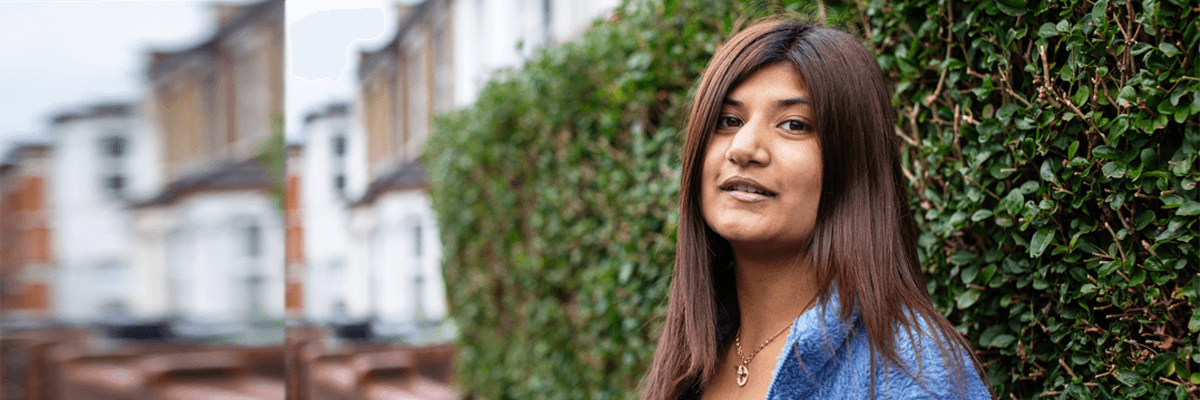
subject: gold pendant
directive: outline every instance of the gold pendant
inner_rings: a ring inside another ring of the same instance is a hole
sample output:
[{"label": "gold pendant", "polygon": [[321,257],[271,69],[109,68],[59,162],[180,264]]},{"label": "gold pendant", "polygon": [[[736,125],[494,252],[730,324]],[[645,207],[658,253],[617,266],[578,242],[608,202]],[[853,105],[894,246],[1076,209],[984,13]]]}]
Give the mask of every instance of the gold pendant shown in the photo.
[{"label": "gold pendant", "polygon": [[748,379],[748,373],[749,375],[748,369],[745,365],[741,365],[737,367],[737,383],[740,387],[745,386]]}]

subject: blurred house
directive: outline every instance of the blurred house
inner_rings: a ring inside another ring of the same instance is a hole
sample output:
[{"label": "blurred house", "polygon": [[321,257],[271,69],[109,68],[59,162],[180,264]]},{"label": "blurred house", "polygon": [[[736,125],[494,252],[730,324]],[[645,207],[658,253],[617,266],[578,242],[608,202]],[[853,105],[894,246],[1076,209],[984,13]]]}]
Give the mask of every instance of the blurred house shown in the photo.
[{"label": "blurred house", "polygon": [[134,270],[129,203],[147,199],[155,194],[161,179],[157,159],[157,145],[134,103],[99,103],[79,111],[63,112],[53,118],[54,153],[52,163],[49,197],[53,214],[52,229],[58,266],[54,295],[58,320],[75,324],[90,324],[133,318],[156,318],[160,313],[145,287],[155,288],[154,271],[146,269]]},{"label": "blurred house", "polygon": [[440,270],[440,249],[435,220],[426,195],[426,175],[417,158],[425,139],[430,133],[432,115],[452,106],[451,65],[452,46],[451,1],[430,0],[418,5],[398,5],[399,27],[391,41],[379,49],[362,53],[358,72],[360,88],[352,114],[348,144],[359,147],[346,153],[347,189],[344,196],[348,234],[343,298],[349,316],[369,318],[373,335],[401,338],[411,343],[448,340],[445,287]]},{"label": "blurred house", "polygon": [[464,107],[474,102],[477,94],[497,70],[518,66],[534,54],[538,47],[562,43],[573,39],[592,26],[596,19],[606,17],[620,4],[620,0],[457,0],[452,4],[453,54],[453,65],[441,63],[436,64],[438,70],[453,71],[453,107]]},{"label": "blurred house", "polygon": [[256,332],[282,340],[281,328],[284,315],[284,224],[282,212],[269,192],[278,177],[272,176],[272,166],[282,172],[283,148],[271,149],[269,137],[282,134],[283,93],[284,1],[273,0],[247,5],[214,5],[220,27],[209,40],[182,51],[152,52],[147,74],[151,87],[143,109],[161,147],[159,162],[164,183],[154,197],[131,205],[135,271],[151,271],[155,283],[142,287],[155,312],[173,319],[176,331],[186,336],[203,337],[223,336],[262,339]]},{"label": "blurred house", "polygon": [[305,120],[304,142],[295,146],[297,157],[288,161],[294,161],[299,174],[304,177],[299,193],[302,200],[301,219],[310,229],[304,230],[303,241],[306,270],[297,272],[305,281],[317,283],[307,286],[304,295],[304,316],[309,321],[347,321],[350,317],[347,301],[347,256],[349,232],[347,222],[347,206],[349,202],[348,181],[352,179],[362,181],[362,154],[364,149],[361,136],[351,136],[348,104],[332,103],[323,110],[310,113]]},{"label": "blurred house", "polygon": [[212,4],[219,27],[206,41],[182,50],[151,53],[147,68],[148,88],[146,96],[132,103],[98,103],[54,116],[47,142],[19,146],[0,161],[0,328],[0,399],[85,399],[284,398],[284,218],[280,208],[284,151],[282,143],[284,0],[270,0],[251,4]]},{"label": "blurred house", "polygon": [[468,106],[495,71],[518,66],[533,54],[536,47],[564,42],[578,35],[617,6],[618,0],[427,0],[420,4],[397,4],[398,29],[389,42],[375,50],[360,52],[358,93],[350,104],[333,103],[306,116],[302,142],[294,153],[302,180],[299,203],[302,210],[304,259],[298,291],[303,293],[304,315],[308,322],[339,327],[347,336],[360,334],[348,327],[359,323],[364,336],[400,339],[411,344],[445,341],[454,335],[447,313],[446,288],[440,268],[441,248],[436,223],[427,195],[428,175],[418,159],[426,138],[432,133],[432,116],[455,107]]},{"label": "blurred house", "polygon": [[46,143],[24,143],[0,158],[0,323],[3,328],[42,325],[53,318],[52,292],[55,288],[54,279],[56,268],[49,222],[49,202],[47,198],[47,187],[51,172],[52,147]]}]

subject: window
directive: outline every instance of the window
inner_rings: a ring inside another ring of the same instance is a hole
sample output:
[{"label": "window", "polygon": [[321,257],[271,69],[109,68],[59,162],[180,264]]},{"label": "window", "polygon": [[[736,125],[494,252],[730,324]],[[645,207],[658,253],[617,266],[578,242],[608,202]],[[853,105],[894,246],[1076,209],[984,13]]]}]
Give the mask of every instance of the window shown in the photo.
[{"label": "window", "polygon": [[261,253],[261,229],[256,222],[246,226],[247,255],[251,257],[258,257]]},{"label": "window", "polygon": [[348,315],[344,292],[345,280],[345,269],[342,263],[339,261],[329,265],[326,276],[328,285],[326,286],[328,303],[331,307],[330,312],[333,317],[344,317]]},{"label": "window", "polygon": [[248,218],[248,223],[244,225],[245,253],[248,258],[246,273],[244,277],[245,301],[241,304],[246,304],[246,316],[251,319],[261,319],[265,314],[264,301],[266,277],[262,273],[259,258],[262,253],[262,228],[255,219]]},{"label": "window", "polygon": [[346,151],[346,139],[343,135],[338,135],[333,138],[332,146],[334,155],[338,157],[344,156]]},{"label": "window", "polygon": [[96,271],[97,275],[95,281],[97,289],[95,302],[99,307],[100,315],[104,318],[118,318],[124,315],[126,311],[125,296],[126,272],[121,264],[116,261],[109,261],[99,265]]},{"label": "window", "polygon": [[414,299],[414,312],[413,317],[415,321],[420,322],[424,320],[423,299],[424,283],[424,279],[422,257],[422,227],[418,222],[413,229],[413,238],[414,264],[413,277]]},{"label": "window", "polygon": [[124,177],[121,175],[111,175],[105,179],[105,187],[115,192],[119,193],[124,186]]},{"label": "window", "polygon": [[106,138],[102,142],[102,152],[109,157],[116,158],[123,156],[126,151],[126,145],[124,137],[114,136]]},{"label": "window", "polygon": [[185,269],[188,265],[186,264],[189,257],[185,233],[182,228],[174,228],[166,234],[166,266],[167,282],[169,289],[167,293],[168,311],[171,318],[181,318],[185,313],[185,300],[189,299],[188,295],[190,290],[187,279],[189,275]]},{"label": "window", "polygon": [[422,254],[422,232],[421,225],[417,224],[414,228],[413,239],[414,237],[414,255],[419,259]]},{"label": "window", "polygon": [[245,279],[247,302],[247,316],[253,319],[262,319],[265,315],[265,308],[262,299],[265,293],[265,277],[257,271],[253,271]]}]

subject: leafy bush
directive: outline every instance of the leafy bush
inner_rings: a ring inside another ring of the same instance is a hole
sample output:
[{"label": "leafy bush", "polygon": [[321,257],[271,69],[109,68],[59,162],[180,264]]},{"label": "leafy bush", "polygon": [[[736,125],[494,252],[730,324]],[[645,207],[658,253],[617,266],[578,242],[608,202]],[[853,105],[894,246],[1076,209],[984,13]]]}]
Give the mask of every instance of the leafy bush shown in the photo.
[{"label": "leafy bush", "polygon": [[504,71],[483,89],[474,107],[441,116],[427,145],[425,159],[431,175],[430,194],[438,217],[444,252],[443,266],[453,314],[460,331],[458,379],[463,389],[488,399],[563,398],[626,398],[633,392],[653,354],[656,334],[646,323],[661,317],[673,262],[680,147],[678,136],[687,91],[716,47],[719,26],[707,24],[713,11],[708,6],[684,5],[666,21],[655,20],[655,10],[619,15],[614,22],[599,24],[576,41],[542,50],[520,69]]},{"label": "leafy bush", "polygon": [[[860,33],[895,86],[895,104],[900,117],[897,133],[906,139],[905,167],[912,180],[913,206],[921,228],[920,249],[935,302],[978,348],[1000,397],[1125,398],[1143,396],[1195,398],[1200,376],[1197,232],[1200,86],[1194,54],[1200,32],[1196,6],[1167,0],[1156,4],[1010,1],[963,4],[913,0],[829,5],[831,23]],[[423,157],[431,176],[430,194],[439,220],[450,305],[461,332],[457,379],[464,390],[484,398],[631,398],[652,357],[673,264],[682,128],[695,82],[712,53],[737,20],[785,10],[817,15],[816,5],[753,1],[738,5],[667,1],[629,4],[573,42],[542,50],[522,67],[497,74],[472,107],[439,116]]]},{"label": "leafy bush", "polygon": [[1195,58],[1200,26],[1196,4],[1174,1],[1137,3],[1104,1],[1003,1],[945,5],[932,1],[906,1],[868,8],[864,20],[882,67],[897,84],[894,99],[901,120],[898,131],[908,143],[907,155],[923,255],[935,301],[972,341],[986,361],[996,392],[1021,398],[1054,395],[1061,398],[1196,398],[1200,375],[1196,332],[1200,328],[1197,235],[1198,194],[1197,147],[1200,142],[1200,81]]}]

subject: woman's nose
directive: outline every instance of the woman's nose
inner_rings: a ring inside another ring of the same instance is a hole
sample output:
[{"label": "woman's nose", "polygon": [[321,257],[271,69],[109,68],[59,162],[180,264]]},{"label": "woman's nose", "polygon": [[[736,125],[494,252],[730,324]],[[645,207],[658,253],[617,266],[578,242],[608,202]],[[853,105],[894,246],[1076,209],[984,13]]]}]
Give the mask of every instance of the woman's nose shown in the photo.
[{"label": "woman's nose", "polygon": [[726,153],[726,158],[733,163],[743,167],[755,164],[761,166],[765,166],[769,164],[770,160],[769,153],[764,146],[765,136],[769,131],[769,127],[763,127],[756,123],[747,123],[738,130],[734,135]]}]

